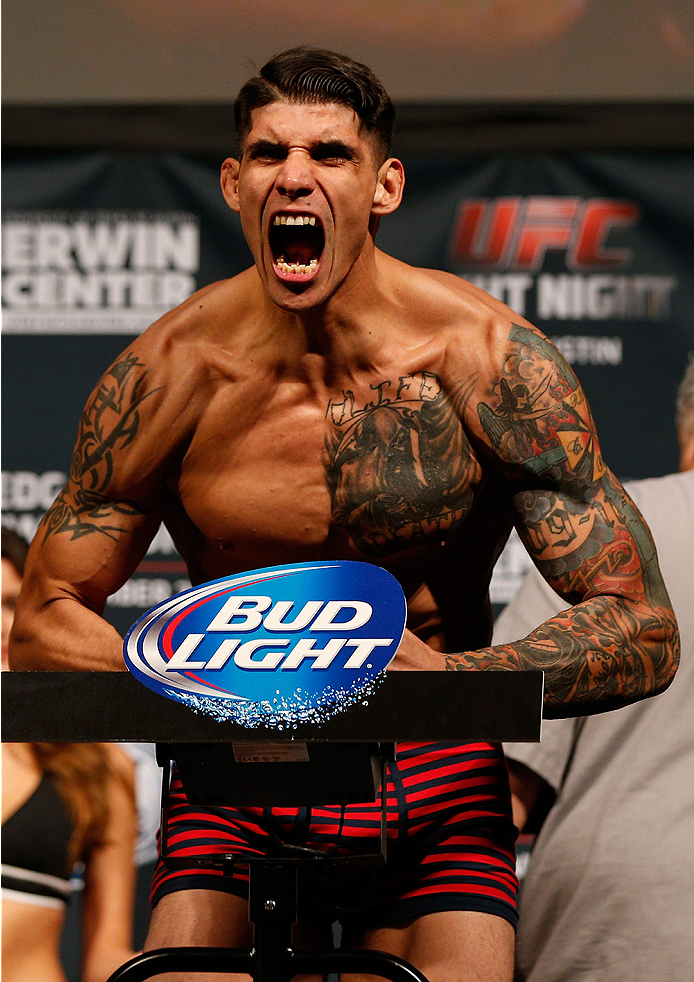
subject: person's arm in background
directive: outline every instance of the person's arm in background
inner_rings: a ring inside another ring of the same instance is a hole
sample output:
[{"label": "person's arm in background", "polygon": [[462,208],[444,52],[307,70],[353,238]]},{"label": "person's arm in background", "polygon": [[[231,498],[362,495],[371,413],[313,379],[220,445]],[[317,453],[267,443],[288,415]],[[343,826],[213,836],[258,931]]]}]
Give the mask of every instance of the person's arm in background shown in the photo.
[{"label": "person's arm in background", "polygon": [[82,911],[82,982],[105,982],[116,969],[135,954],[132,946],[134,914],[134,900],[136,871],[134,854],[137,836],[137,816],[135,802],[133,764],[119,747],[104,744],[111,771],[108,786],[109,817],[102,844],[93,848],[85,859],[84,888]]},{"label": "person's arm in background", "polygon": [[156,745],[140,743],[124,743],[118,745],[133,762],[135,769],[135,790],[138,815],[138,840],[136,850],[136,863],[138,867],[156,861],[158,857],[157,835],[160,826],[161,806],[162,770],[156,759]]},{"label": "person's arm in background", "polygon": [[[504,747],[511,791],[514,823],[521,833],[525,830],[538,805],[546,811],[545,803],[559,787],[565,766],[571,752],[576,720],[543,720],[541,742],[537,744],[521,743],[505,743]],[[531,633],[537,626],[568,607],[535,569],[531,568],[526,575],[516,595],[501,612],[495,621],[492,644],[505,644]]]},{"label": "person's arm in background", "polygon": [[528,825],[529,820],[542,796],[550,786],[543,778],[529,767],[514,759],[507,757],[506,761],[508,771],[512,802],[512,813],[514,823],[519,832],[523,832]]}]

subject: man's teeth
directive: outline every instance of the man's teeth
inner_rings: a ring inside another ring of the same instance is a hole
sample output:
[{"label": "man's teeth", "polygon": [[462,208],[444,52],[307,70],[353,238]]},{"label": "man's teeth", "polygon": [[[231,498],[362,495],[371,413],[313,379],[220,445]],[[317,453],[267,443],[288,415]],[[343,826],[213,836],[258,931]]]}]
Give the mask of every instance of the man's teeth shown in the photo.
[{"label": "man's teeth", "polygon": [[315,216],[289,215],[275,215],[274,220],[274,225],[307,225],[316,226],[316,220]]},{"label": "man's teeth", "polygon": [[[316,258],[311,259],[309,263],[304,264],[298,263],[288,262],[284,256],[280,256],[276,261],[276,267],[281,273],[297,275],[298,274],[307,275],[315,271],[320,261]],[[273,226],[316,226],[316,216],[295,214],[297,215],[278,214],[273,217]]]},{"label": "man's teeth", "polygon": [[287,263],[283,256],[276,260],[276,265],[279,270],[284,273],[297,274],[307,274],[312,272],[318,267],[318,261],[314,258],[307,264]]}]

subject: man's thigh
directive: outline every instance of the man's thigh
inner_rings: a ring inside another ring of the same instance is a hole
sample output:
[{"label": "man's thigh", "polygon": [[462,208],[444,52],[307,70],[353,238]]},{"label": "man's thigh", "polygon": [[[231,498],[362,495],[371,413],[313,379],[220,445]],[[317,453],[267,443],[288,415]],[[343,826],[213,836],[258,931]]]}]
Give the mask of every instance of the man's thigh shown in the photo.
[{"label": "man's thigh", "polygon": [[[343,936],[342,944],[346,947],[360,947],[385,951],[403,958],[424,974],[429,982],[511,982],[513,975],[515,931],[508,921],[499,916],[472,911],[445,911],[422,916],[410,921],[366,931],[356,936]],[[345,976],[344,982],[378,982],[377,976]]]},{"label": "man's thigh", "polygon": [[[248,906],[246,901],[235,895],[215,890],[196,889],[178,891],[164,896],[157,904],[152,913],[145,951],[160,948],[193,946],[209,947],[250,948],[252,943],[252,927],[248,920]],[[156,976],[157,982],[197,982],[252,982],[247,974],[196,973],[193,977],[189,974],[168,973]],[[300,925],[294,932],[293,943],[297,948],[330,947],[330,936],[313,925]],[[296,976],[294,982],[323,982],[316,976]]]}]

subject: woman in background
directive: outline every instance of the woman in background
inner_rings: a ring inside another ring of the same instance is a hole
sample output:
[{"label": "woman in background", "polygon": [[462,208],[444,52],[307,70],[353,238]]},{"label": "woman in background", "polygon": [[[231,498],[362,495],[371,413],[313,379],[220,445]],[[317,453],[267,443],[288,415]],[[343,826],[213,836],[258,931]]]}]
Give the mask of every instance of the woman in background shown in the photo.
[{"label": "woman in background", "polygon": [[[133,902],[135,875],[133,853],[137,830],[132,763],[118,747],[102,744],[2,744],[2,982],[66,982],[60,959],[60,941],[70,889],[70,876],[77,862],[83,865],[82,938],[82,982],[105,982],[118,966],[132,956]],[[6,644],[26,555],[26,543],[15,532],[2,528],[2,656],[6,668]]]}]

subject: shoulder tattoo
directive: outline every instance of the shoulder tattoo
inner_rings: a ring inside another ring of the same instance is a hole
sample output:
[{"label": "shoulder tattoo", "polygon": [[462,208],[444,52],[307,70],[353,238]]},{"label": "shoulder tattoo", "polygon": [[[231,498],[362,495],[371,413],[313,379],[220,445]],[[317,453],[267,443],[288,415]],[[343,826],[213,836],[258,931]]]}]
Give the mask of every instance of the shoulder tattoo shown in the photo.
[{"label": "shoulder tattoo", "polygon": [[87,404],[81,416],[71,467],[71,486],[77,490],[64,489],[42,521],[46,536],[69,531],[73,539],[96,531],[114,539],[125,528],[118,523],[118,517],[145,514],[135,503],[127,500],[113,501],[106,495],[114,473],[116,456],[136,438],[141,424],[140,407],[157,389],[146,389],[144,382],[149,370],[131,352],[115,363],[105,374]]}]

